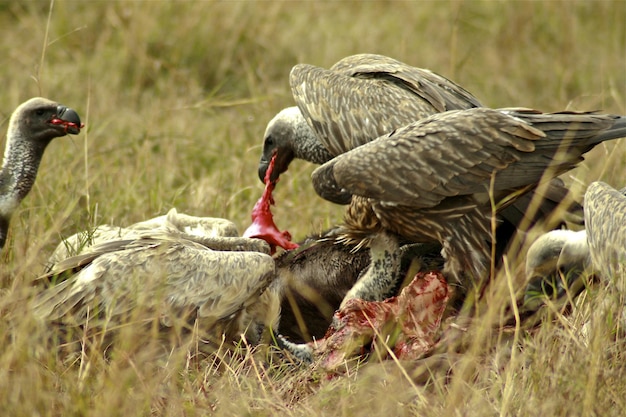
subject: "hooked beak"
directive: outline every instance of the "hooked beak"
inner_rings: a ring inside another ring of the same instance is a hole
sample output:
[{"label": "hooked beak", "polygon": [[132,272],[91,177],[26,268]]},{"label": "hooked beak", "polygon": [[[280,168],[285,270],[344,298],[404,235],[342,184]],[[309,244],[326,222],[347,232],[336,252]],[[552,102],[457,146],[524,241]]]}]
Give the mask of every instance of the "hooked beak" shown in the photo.
[{"label": "hooked beak", "polygon": [[281,174],[288,170],[289,165],[294,158],[293,152],[286,150],[273,150],[270,160],[266,159],[265,155],[262,156],[259,162],[258,175],[261,182],[265,183],[265,177],[270,164],[271,158],[275,156],[274,166],[269,179],[272,182],[276,182]]},{"label": "hooked beak", "polygon": [[[269,165],[269,161],[264,160],[266,159],[261,159],[259,163],[258,171],[258,175],[261,182],[265,183],[265,178]],[[276,175],[273,171],[271,176],[277,177],[279,175]],[[276,179],[270,178],[271,182],[272,181]]]},{"label": "hooked beak", "polygon": [[76,111],[60,104],[57,108],[57,116],[50,123],[57,125],[64,125],[66,133],[75,134],[80,133],[80,129],[84,127],[84,125],[81,121],[79,116]]}]

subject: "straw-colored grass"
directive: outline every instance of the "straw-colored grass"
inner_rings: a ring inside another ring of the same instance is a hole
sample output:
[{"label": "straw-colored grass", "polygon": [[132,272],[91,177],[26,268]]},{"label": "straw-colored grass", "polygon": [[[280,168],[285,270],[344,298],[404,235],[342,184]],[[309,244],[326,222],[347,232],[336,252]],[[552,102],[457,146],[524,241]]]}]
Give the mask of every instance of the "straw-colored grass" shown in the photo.
[{"label": "straw-colored grass", "polygon": [[[125,225],[162,214],[172,207],[189,214],[229,218],[243,230],[249,225],[251,208],[263,189],[255,174],[265,125],[278,110],[292,104],[287,77],[293,64],[304,62],[327,67],[346,55],[363,52],[381,53],[453,78],[491,107],[526,106],[548,111],[576,109],[626,114],[626,1],[511,2],[501,1],[248,2],[172,1],[57,1],[0,2],[2,77],[0,125],[4,131],[13,108],[31,96],[43,95],[76,109],[88,126],[78,137],[56,139],[47,149],[35,186],[12,220],[9,241],[0,256],[0,282],[5,289],[0,300],[0,414],[14,416],[212,415],[309,416],[411,415],[618,416],[626,414],[626,364],[623,341],[613,331],[614,305],[581,332],[584,322],[611,295],[602,289],[586,292],[574,314],[563,314],[556,308],[536,333],[514,332],[508,342],[488,343],[506,337],[477,324],[471,346],[448,378],[435,372],[430,380],[411,363],[373,362],[330,379],[318,372],[266,357],[263,348],[234,355],[223,352],[198,361],[179,352],[157,362],[148,336],[126,337],[126,346],[104,358],[88,340],[71,360],[56,353],[28,310],[28,281],[38,274],[60,238],[104,222]],[[294,163],[277,188],[275,216],[280,227],[288,228],[296,239],[341,221],[342,209],[317,198],[308,180],[314,166],[300,161]],[[600,178],[619,188],[625,185],[626,151],[622,141],[599,146],[566,181],[583,185]],[[489,306],[495,323],[511,298],[505,278]],[[511,282],[518,277],[521,254],[511,254]]]}]

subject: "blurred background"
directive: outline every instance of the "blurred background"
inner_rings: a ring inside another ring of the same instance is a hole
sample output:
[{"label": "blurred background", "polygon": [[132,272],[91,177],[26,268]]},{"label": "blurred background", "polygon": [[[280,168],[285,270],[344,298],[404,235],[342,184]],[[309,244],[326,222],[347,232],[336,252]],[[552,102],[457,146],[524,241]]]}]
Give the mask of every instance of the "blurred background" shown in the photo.
[{"label": "blurred background", "polygon": [[[266,123],[282,108],[293,105],[288,82],[290,67],[300,62],[329,67],[344,56],[364,52],[384,54],[418,67],[427,68],[454,80],[491,107],[526,106],[546,111],[589,110],[626,114],[626,1],[396,1],[338,2],[316,1],[283,2],[271,1],[56,1],[0,2],[1,54],[0,125],[5,133],[11,111],[22,101],[41,94],[76,109],[88,126],[79,136],[56,139],[47,150],[34,188],[12,220],[9,243],[0,256],[1,278],[36,275],[54,246],[64,236],[103,223],[125,225],[165,213],[172,207],[188,214],[229,218],[243,231],[249,225],[251,209],[263,190],[256,173]],[[341,221],[343,209],[317,198],[310,184],[311,163],[295,162],[276,188],[275,220],[281,229],[289,229],[296,240]],[[598,147],[569,182],[584,184],[602,177],[618,188],[624,185],[624,146],[617,142]]]}]

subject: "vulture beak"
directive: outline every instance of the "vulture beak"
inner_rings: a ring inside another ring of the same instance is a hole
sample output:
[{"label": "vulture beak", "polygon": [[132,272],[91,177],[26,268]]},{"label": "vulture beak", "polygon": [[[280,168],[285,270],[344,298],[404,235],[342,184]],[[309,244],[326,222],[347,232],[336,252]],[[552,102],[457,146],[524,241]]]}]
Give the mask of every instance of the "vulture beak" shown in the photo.
[{"label": "vulture beak", "polygon": [[[282,150],[275,149],[269,157],[270,160],[275,157],[273,168],[271,172],[269,180],[272,182],[276,182],[282,173],[286,172],[291,162],[294,158],[294,154],[291,150],[287,150],[281,149]],[[259,161],[258,171],[258,175],[261,182],[266,183],[266,174],[270,165],[270,162],[264,154]]]},{"label": "vulture beak", "polygon": [[265,183],[266,172],[267,172],[269,166],[269,162],[264,159],[261,159],[259,163],[258,170],[258,176],[261,181],[261,182]]},{"label": "vulture beak", "polygon": [[56,118],[52,119],[51,122],[52,124],[61,125],[65,125],[65,132],[72,134],[76,134],[80,133],[80,129],[84,127],[84,125],[81,121],[76,111],[60,104],[57,108],[57,113]]}]

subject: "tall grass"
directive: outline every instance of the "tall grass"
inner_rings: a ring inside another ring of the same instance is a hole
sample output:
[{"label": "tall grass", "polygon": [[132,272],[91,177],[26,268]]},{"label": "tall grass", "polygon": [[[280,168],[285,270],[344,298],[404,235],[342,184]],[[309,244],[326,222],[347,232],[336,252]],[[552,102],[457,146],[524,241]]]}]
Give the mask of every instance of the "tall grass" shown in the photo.
[{"label": "tall grass", "polygon": [[[550,111],[565,109],[590,110],[626,114],[626,3],[621,1],[512,1],[390,1],[362,2],[60,1],[0,2],[2,77],[0,123],[5,130],[11,110],[31,96],[43,95],[77,109],[88,126],[79,137],[55,139],[46,152],[35,187],[12,220],[9,242],[0,256],[0,279],[5,289],[0,305],[6,320],[0,321],[0,407],[4,416],[119,415],[348,415],[625,415],[626,382],[622,340],[613,333],[610,320],[596,318],[583,334],[581,326],[602,299],[611,297],[603,290],[588,292],[573,316],[554,308],[542,328],[532,333],[516,332],[510,341],[479,326],[472,347],[449,378],[434,371],[430,380],[416,364],[371,363],[328,380],[319,372],[280,361],[267,362],[262,350],[195,361],[175,352],[166,363],[155,363],[150,349],[104,358],[86,344],[84,351],[69,362],[40,340],[43,332],[29,315],[28,303],[16,302],[28,296],[28,281],[38,274],[60,238],[104,222],[125,225],[164,213],[172,207],[189,214],[229,218],[244,231],[253,205],[263,189],[255,174],[265,125],[278,110],[292,104],[287,76],[294,63],[305,62],[327,67],[346,55],[362,52],[381,53],[453,78],[491,107],[524,106]],[[288,227],[296,239],[341,221],[342,209],[321,201],[309,186],[310,164],[294,163],[277,188],[275,214],[280,227]],[[583,185],[600,178],[619,188],[624,185],[626,153],[621,141],[598,147],[566,181]],[[505,286],[492,304],[493,316],[499,318],[510,297]],[[510,254],[512,280],[520,279],[520,254]]]}]

